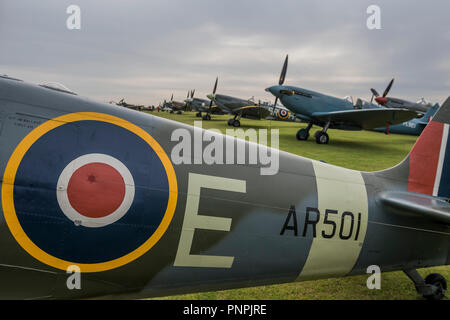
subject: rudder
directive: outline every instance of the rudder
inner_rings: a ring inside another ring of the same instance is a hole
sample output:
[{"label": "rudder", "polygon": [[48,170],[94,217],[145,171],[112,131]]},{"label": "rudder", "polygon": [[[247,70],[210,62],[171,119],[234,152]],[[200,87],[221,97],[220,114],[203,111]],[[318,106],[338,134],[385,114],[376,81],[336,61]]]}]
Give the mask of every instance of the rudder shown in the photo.
[{"label": "rudder", "polygon": [[428,124],[414,145],[409,155],[409,166],[408,191],[446,198],[450,198],[450,142],[448,138],[450,121],[450,96]]}]

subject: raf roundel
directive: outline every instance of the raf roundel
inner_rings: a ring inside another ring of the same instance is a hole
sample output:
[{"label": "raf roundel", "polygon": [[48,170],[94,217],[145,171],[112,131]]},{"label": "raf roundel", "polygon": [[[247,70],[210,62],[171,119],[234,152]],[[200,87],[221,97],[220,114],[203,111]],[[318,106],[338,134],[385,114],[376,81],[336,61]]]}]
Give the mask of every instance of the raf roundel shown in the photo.
[{"label": "raf roundel", "polygon": [[287,119],[289,116],[289,112],[283,109],[279,109],[278,113],[278,117],[281,119]]},{"label": "raf roundel", "polygon": [[172,163],[162,148],[147,131],[123,119],[104,114],[86,112],[69,114],[50,120],[31,131],[19,144],[10,158],[5,170],[1,196],[6,222],[16,241],[33,257],[46,264],[64,270],[73,265],[79,265],[81,272],[100,272],[120,267],[138,258],[151,249],[161,238],[171,222],[177,202],[177,181]]},{"label": "raf roundel", "polygon": [[132,205],[135,191],[134,181],[131,173],[123,163],[113,157],[103,154],[88,154],[77,158],[69,163],[62,172],[58,180],[57,187],[57,199],[62,212],[71,220],[76,224],[88,227],[102,227],[115,222],[124,216]]}]

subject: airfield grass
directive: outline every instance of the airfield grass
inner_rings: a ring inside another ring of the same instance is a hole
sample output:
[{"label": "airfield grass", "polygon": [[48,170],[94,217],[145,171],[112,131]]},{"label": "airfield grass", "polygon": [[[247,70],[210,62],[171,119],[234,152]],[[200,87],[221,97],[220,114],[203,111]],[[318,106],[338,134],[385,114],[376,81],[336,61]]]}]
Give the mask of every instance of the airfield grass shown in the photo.
[{"label": "airfield grass", "polygon": [[[330,140],[328,145],[318,145],[315,141],[313,134],[320,127],[312,127],[311,136],[308,141],[298,141],[295,136],[298,129],[307,127],[305,123],[281,121],[257,120],[241,119],[241,128],[245,130],[250,128],[259,129],[279,129],[279,149],[305,157],[352,169],[366,171],[376,171],[389,168],[399,163],[406,157],[416,140],[417,136],[391,134],[387,135],[382,133],[369,131],[358,131],[328,130]],[[171,296],[155,299],[184,300],[292,300],[353,300],[380,299],[384,300],[401,299],[424,299],[416,291],[412,282],[404,273],[399,271],[381,274],[381,290],[369,290],[366,285],[368,275],[310,281],[219,291]],[[154,111],[150,114],[192,125],[201,119],[196,117],[194,112],[184,112],[180,115]],[[226,125],[230,115],[212,115],[212,121],[202,121],[202,127],[206,129],[217,129],[224,133],[226,129],[233,128]],[[446,279],[450,281],[450,266],[443,266],[418,270],[422,276],[437,272],[442,274]]]}]

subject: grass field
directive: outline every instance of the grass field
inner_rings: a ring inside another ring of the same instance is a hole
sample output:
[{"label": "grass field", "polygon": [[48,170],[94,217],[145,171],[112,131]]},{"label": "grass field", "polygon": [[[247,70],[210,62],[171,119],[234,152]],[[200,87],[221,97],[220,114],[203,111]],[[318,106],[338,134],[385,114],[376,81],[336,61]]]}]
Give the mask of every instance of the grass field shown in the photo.
[{"label": "grass field", "polygon": [[[375,171],[392,167],[404,159],[418,137],[405,135],[386,135],[381,133],[366,131],[353,131],[329,130],[330,141],[328,145],[318,145],[312,136],[308,141],[298,141],[295,136],[296,132],[301,128],[306,127],[305,123],[259,120],[261,121],[241,119],[241,128],[270,129],[279,128],[279,146],[281,150],[313,159],[326,161],[328,163],[356,170]],[[271,299],[299,299],[306,300],[329,299],[423,299],[416,292],[413,284],[403,272],[382,273],[381,290],[369,290],[366,285],[368,275],[312,281],[230,290],[173,296],[158,299],[221,299],[254,299],[258,300]],[[163,112],[155,112],[151,114],[193,125],[194,121],[199,121],[194,112],[187,112],[180,115]],[[202,121],[202,127],[206,129],[219,129],[225,134],[225,130],[231,128],[226,124],[230,116],[219,116],[213,115],[211,121]],[[445,266],[418,270],[423,276],[435,272],[440,273],[450,281],[450,266]],[[311,135],[320,128],[314,127],[311,131]]]}]

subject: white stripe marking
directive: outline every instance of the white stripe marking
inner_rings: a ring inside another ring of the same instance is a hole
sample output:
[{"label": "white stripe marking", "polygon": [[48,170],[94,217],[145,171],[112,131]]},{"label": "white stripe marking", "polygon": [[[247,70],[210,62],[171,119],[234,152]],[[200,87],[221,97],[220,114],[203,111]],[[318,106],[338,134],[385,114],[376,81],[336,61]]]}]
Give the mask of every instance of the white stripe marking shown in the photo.
[{"label": "white stripe marking", "polygon": [[445,159],[446,149],[448,138],[449,126],[448,124],[444,124],[442,139],[441,144],[439,157],[435,180],[434,185],[433,192],[432,196],[438,196],[443,167],[444,161]]},{"label": "white stripe marking", "polygon": [[[344,276],[350,272],[354,266],[358,258],[365,238],[368,220],[368,203],[366,187],[361,172],[328,165],[317,161],[313,161],[313,165],[318,189],[318,208],[320,212],[320,219],[317,225],[317,232],[310,249],[307,260],[297,280],[315,279],[319,278],[337,276]],[[339,235],[339,231],[342,227],[346,226],[344,234],[348,234],[349,230],[349,220],[343,222],[342,215],[346,211],[352,212],[356,218],[353,222],[352,238],[346,240],[342,240]],[[328,221],[333,220],[336,225],[334,236],[327,239],[322,236],[322,232],[330,233],[330,224],[325,222],[325,213],[327,209],[333,209],[338,211],[338,214],[329,215]],[[358,221],[358,214],[361,214],[360,228],[357,240],[355,238]]]}]

